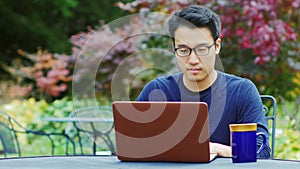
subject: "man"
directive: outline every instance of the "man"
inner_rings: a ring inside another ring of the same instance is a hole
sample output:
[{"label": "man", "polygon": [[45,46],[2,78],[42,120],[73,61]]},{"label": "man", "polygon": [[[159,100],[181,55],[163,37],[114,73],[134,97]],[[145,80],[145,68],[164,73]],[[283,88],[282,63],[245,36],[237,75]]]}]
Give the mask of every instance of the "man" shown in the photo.
[{"label": "man", "polygon": [[[163,77],[157,78],[148,83],[138,97],[136,101],[199,101],[206,102],[209,108],[210,146],[210,151],[224,157],[231,157],[230,137],[229,124],[238,123],[257,123],[258,127],[257,132],[263,132],[268,138],[268,132],[267,123],[264,116],[261,100],[257,88],[250,80],[221,72],[215,69],[215,62],[216,56],[220,53],[221,45],[220,30],[221,32],[221,22],[218,15],[213,12],[209,9],[201,6],[192,5],[179,12],[175,13],[169,21],[169,32],[173,40],[173,44],[176,57],[181,73],[170,75]],[[270,158],[270,149],[269,144],[258,154],[258,158]],[[257,147],[259,148],[262,143],[262,138],[258,138]]]}]

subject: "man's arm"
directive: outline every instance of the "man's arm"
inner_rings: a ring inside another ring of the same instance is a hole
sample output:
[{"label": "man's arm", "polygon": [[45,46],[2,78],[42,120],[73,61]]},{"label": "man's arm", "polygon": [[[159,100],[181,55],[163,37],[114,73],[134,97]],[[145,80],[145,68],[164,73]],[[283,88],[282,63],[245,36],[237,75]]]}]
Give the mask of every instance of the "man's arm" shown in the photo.
[{"label": "man's arm", "polygon": [[218,155],[218,156],[225,157],[231,157],[232,155],[232,151],[230,146],[225,145],[217,143],[210,142],[210,153],[214,153]]},{"label": "man's arm", "polygon": [[[240,112],[242,112],[239,119],[238,123],[247,123],[252,122],[257,123],[257,132],[261,132],[264,133],[267,138],[267,143],[263,150],[258,154],[258,158],[270,158],[270,151],[271,153],[269,142],[269,137],[267,120],[266,119],[263,110],[262,102],[258,91],[253,82],[249,81],[246,82],[248,83],[244,83],[243,92],[240,92],[240,100],[242,100],[245,102],[240,102],[241,107]],[[261,146],[263,139],[262,137],[258,137],[257,140],[257,145],[258,149]]]}]

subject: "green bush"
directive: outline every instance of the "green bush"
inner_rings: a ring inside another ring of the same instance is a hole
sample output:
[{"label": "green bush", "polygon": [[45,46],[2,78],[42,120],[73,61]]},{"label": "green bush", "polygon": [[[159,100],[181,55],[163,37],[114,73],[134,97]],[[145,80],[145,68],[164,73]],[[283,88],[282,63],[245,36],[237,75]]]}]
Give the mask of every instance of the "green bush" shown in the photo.
[{"label": "green bush", "polygon": [[299,141],[300,136],[300,132],[295,130],[289,129],[283,129],[283,132],[276,137],[276,145],[275,158],[281,159],[298,160],[300,159],[300,139]]},{"label": "green bush", "polygon": [[283,159],[298,160],[300,159],[300,131],[298,127],[296,127],[299,122],[299,117],[293,115],[298,115],[299,113],[298,107],[299,103],[299,99],[297,103],[297,101],[293,102],[280,102],[278,106],[277,107],[277,118],[276,133],[275,158]]},{"label": "green bush", "polygon": [[[72,101],[68,98],[64,98],[59,100],[55,100],[54,102],[50,104],[43,100],[37,101],[32,98],[26,100],[13,100],[9,103],[0,106],[0,110],[4,111],[14,117],[20,124],[28,129],[37,130],[43,130],[47,132],[63,132],[63,131],[67,124],[65,123],[50,123],[40,120],[44,117],[50,116],[57,117],[62,117],[67,116],[73,109]],[[22,156],[30,156],[51,155],[51,144],[49,140],[45,137],[29,134],[19,134],[18,137],[21,147]],[[61,136],[55,136],[53,138],[55,146],[55,154],[57,155],[65,153],[65,138]]]}]

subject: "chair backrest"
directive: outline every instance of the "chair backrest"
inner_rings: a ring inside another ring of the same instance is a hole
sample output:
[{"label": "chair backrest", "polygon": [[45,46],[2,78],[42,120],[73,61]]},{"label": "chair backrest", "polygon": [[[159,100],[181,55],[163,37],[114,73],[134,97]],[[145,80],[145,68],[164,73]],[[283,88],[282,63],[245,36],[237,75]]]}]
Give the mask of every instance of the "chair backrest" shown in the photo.
[{"label": "chair backrest", "polygon": [[3,154],[5,158],[9,156],[10,157],[17,157],[15,156],[21,157],[21,147],[20,143],[18,139],[18,135],[25,135],[26,140],[28,135],[32,135],[44,137],[47,137],[49,142],[51,145],[51,155],[54,155],[54,151],[55,147],[54,141],[52,137],[61,136],[67,139],[69,139],[64,133],[58,132],[46,132],[43,130],[36,130],[28,129],[20,124],[18,121],[8,114],[2,111],[0,111],[0,142],[1,140],[0,149],[0,154]]},{"label": "chair backrest", "polygon": [[17,136],[17,132],[15,128],[15,127],[19,125],[11,116],[4,112],[0,111],[0,139],[2,147],[1,146],[0,154],[3,154],[5,158],[6,157],[10,154],[18,155],[20,158],[21,154],[19,142]]},{"label": "chair backrest", "polygon": [[[70,135],[70,131],[73,130],[72,127],[74,128],[76,133],[73,137],[73,140],[77,140],[80,147],[81,154],[89,154],[84,151],[84,147],[90,147],[93,155],[97,155],[97,151],[96,149],[104,151],[109,151],[113,154],[115,154],[115,145],[113,129],[114,127],[112,115],[112,110],[111,106],[94,106],[92,107],[83,107],[76,110],[70,113],[69,117],[74,117],[79,120],[69,124],[66,129],[66,134]],[[87,118],[92,121],[86,121]],[[95,121],[92,120],[95,119]]]},{"label": "chair backrest", "polygon": [[274,157],[275,145],[275,141],[276,123],[276,109],[277,105],[276,104],[276,100],[273,96],[269,95],[262,95],[260,96],[262,100],[264,113],[266,118],[268,122],[269,132],[271,139],[271,159],[275,158]]}]

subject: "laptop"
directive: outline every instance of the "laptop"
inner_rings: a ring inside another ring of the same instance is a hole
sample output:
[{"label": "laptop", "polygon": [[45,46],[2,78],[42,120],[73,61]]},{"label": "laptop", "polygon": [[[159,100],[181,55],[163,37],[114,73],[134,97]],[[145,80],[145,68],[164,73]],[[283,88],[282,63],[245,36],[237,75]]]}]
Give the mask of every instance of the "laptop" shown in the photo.
[{"label": "laptop", "polygon": [[116,145],[118,159],[122,161],[155,161],[178,162],[210,162],[218,155],[209,153],[209,140],[208,107],[206,103],[202,102],[150,102],[128,101],[116,101],[112,104],[115,129]]}]

